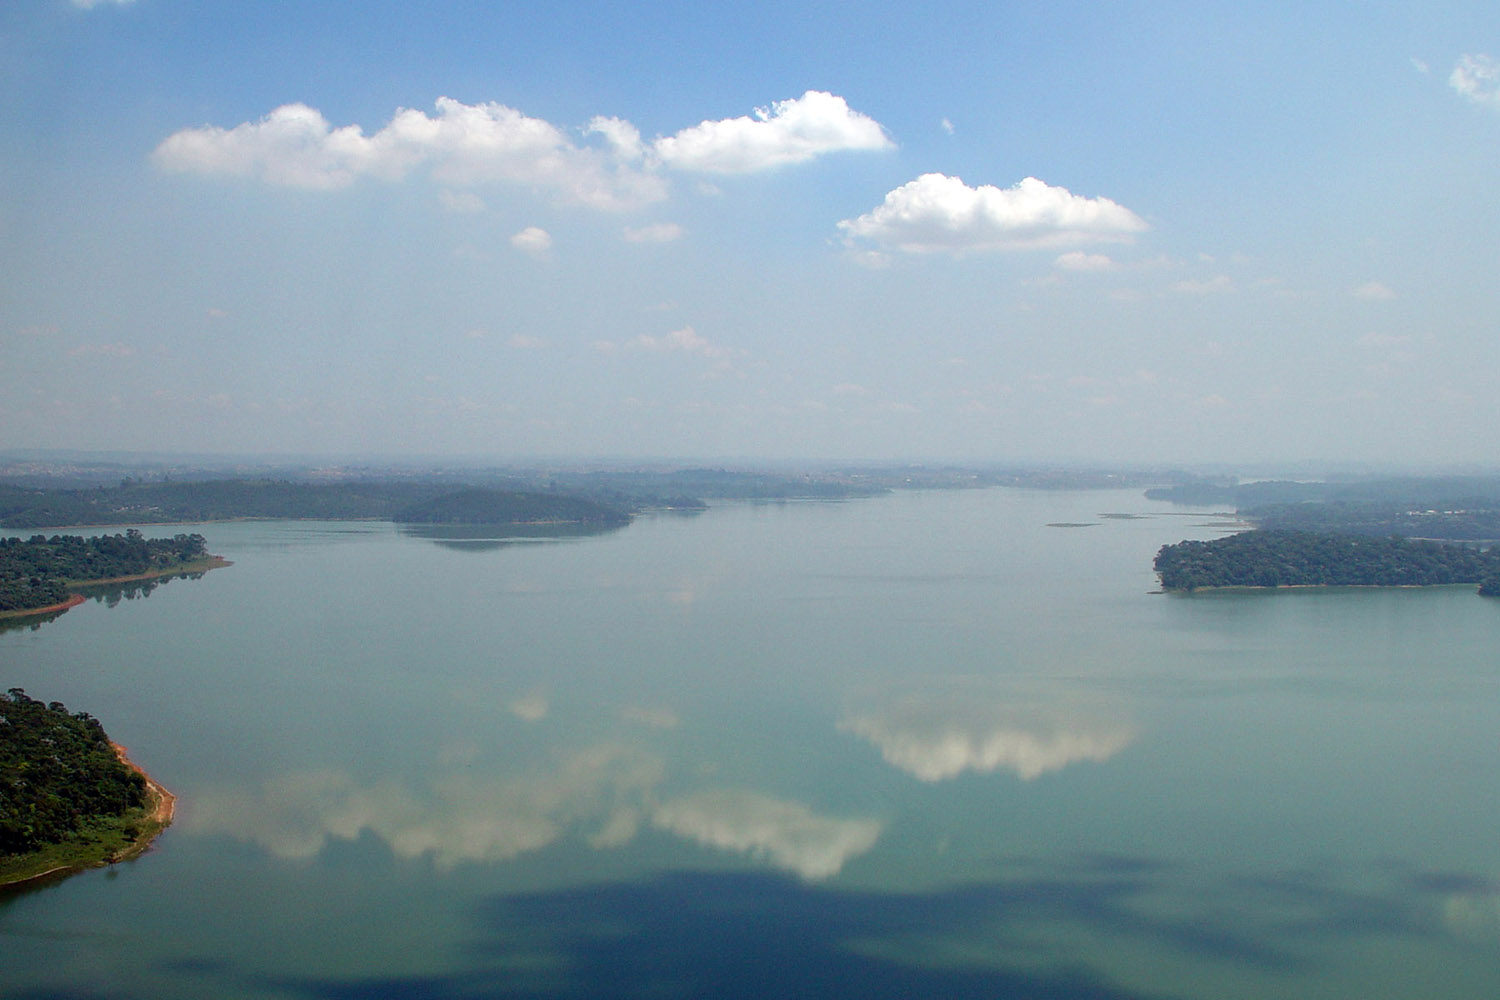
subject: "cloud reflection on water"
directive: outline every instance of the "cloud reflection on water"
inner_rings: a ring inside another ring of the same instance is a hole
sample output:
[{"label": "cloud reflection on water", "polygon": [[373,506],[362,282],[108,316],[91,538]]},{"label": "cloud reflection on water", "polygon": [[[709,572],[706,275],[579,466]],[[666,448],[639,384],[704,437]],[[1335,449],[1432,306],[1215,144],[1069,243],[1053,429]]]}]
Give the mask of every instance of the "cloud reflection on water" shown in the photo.
[{"label": "cloud reflection on water", "polygon": [[1041,697],[1025,692],[959,687],[950,690],[906,695],[869,708],[845,712],[838,728],[871,742],[889,763],[923,781],[934,782],[954,778],[966,771],[988,774],[1004,768],[1029,781],[1081,761],[1104,762],[1135,740],[1136,729],[1117,709],[1064,696]]},{"label": "cloud reflection on water", "polygon": [[206,793],[186,805],[183,826],[195,833],[222,834],[253,841],[282,859],[311,859],[334,840],[353,840],[367,832],[379,836],[399,858],[429,857],[444,870],[466,861],[503,861],[547,846],[575,827],[598,830],[588,839],[597,846],[614,846],[634,835],[639,804],[662,779],[665,765],[655,756],[625,747],[601,746],[571,754],[550,772],[495,778],[449,773],[422,792],[390,780],[362,788],[348,775],[327,771],[305,772],[271,778],[258,789]]},{"label": "cloud reflection on water", "polygon": [[812,882],[838,875],[848,860],[870,849],[879,837],[883,824],[874,819],[839,819],[817,815],[805,805],[746,790],[718,789],[695,793],[663,804],[653,815],[653,825],[713,848],[748,854]]},{"label": "cloud reflection on water", "polygon": [[380,838],[399,859],[428,858],[445,871],[465,862],[504,862],[575,835],[597,851],[621,847],[634,840],[645,826],[709,847],[743,855],[811,881],[834,877],[850,859],[872,848],[884,824],[868,818],[844,819],[821,815],[802,803],[739,788],[692,792],[662,803],[657,792],[665,777],[665,762],[656,755],[624,746],[606,745],[571,754],[550,771],[503,777],[479,777],[451,771],[422,789],[388,780],[363,787],[347,774],[323,770],[277,776],[256,787],[186,797],[181,826],[191,833],[225,835],[255,843],[284,860],[310,860],[335,841],[353,841],[368,833]]}]

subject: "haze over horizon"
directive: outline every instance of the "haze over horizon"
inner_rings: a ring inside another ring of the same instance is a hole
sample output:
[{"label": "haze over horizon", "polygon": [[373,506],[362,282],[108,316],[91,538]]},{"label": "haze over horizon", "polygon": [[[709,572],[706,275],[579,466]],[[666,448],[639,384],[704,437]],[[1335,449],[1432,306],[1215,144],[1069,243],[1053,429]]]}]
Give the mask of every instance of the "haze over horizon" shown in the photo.
[{"label": "haze over horizon", "polygon": [[1315,461],[1423,466],[1494,465],[1493,428],[1500,425],[1496,167],[1500,138],[1500,24],[1492,4],[958,3],[869,7],[549,4],[205,4],[179,0],[12,0],[0,23],[0,449],[269,454],[1003,460],[1054,459],[1148,463]]}]

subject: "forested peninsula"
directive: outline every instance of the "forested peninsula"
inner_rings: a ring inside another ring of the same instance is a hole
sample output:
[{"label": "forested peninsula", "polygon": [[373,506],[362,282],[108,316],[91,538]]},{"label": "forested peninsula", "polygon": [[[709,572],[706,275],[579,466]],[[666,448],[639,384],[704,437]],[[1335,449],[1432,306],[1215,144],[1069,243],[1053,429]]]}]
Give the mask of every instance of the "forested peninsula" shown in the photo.
[{"label": "forested peninsula", "polygon": [[1477,583],[1481,594],[1500,597],[1500,551],[1409,538],[1278,530],[1252,530],[1209,541],[1186,541],[1161,547],[1153,564],[1166,591],[1190,591],[1208,588],[1244,587],[1251,588],[1352,586],[1427,586]]},{"label": "forested peninsula", "polygon": [[141,853],[171,820],[172,796],[129,763],[122,750],[111,742],[100,723],[86,712],[70,713],[61,702],[43,703],[15,687],[0,698],[0,885],[7,885],[54,872],[71,871],[126,859]]},{"label": "forested peninsula", "polygon": [[512,525],[563,524],[599,526],[622,525],[630,521],[629,515],[620,509],[581,497],[476,488],[469,488],[441,495],[405,508],[391,518],[398,523],[456,525]]},{"label": "forested peninsula", "polygon": [[64,535],[0,538],[0,617],[14,617],[60,609],[83,599],[78,593],[79,588],[91,585],[202,572],[228,563],[208,553],[204,536],[197,534],[177,534],[169,538],[146,538],[139,530],[131,529],[124,534],[87,537]]}]

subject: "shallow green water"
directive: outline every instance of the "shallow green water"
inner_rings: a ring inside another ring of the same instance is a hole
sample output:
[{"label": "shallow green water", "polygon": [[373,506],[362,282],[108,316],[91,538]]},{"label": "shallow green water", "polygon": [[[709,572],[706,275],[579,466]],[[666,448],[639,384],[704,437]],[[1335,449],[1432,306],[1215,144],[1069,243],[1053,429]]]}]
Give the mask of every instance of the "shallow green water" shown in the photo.
[{"label": "shallow green water", "polygon": [[211,548],[236,564],[111,606],[93,601],[38,629],[0,633],[0,684],[91,712],[180,798],[178,822],[145,859],[0,900],[0,995],[20,997],[1411,997],[1484,997],[1500,991],[1500,802],[1493,776],[1500,730],[1500,603],[1458,589],[1168,596],[1155,594],[1150,558],[1161,544],[1218,530],[1132,493],[990,491],[903,494],[852,503],[721,506],[697,516],[652,516],[603,536],[513,539],[418,537],[378,524],[246,523],[203,526]]}]

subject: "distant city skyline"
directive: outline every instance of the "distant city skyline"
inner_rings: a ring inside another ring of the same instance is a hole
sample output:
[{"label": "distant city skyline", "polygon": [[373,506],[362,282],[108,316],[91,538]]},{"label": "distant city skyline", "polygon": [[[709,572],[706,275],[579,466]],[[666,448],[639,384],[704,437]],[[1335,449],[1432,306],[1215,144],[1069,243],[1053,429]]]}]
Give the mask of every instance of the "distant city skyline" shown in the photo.
[{"label": "distant city skyline", "polygon": [[529,458],[1291,464],[1494,468],[1500,412],[1500,202],[1493,193],[1500,134],[1500,24],[1487,4],[969,3],[822,9],[805,5],[480,5],[191,3],[186,0],[13,0],[0,22],[0,449],[525,460]]}]

